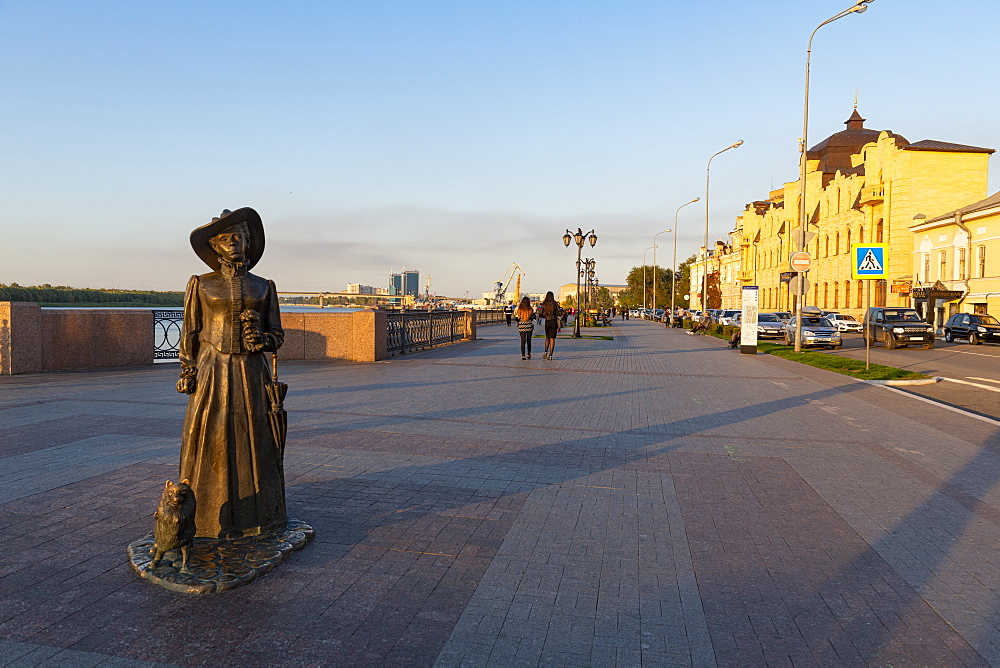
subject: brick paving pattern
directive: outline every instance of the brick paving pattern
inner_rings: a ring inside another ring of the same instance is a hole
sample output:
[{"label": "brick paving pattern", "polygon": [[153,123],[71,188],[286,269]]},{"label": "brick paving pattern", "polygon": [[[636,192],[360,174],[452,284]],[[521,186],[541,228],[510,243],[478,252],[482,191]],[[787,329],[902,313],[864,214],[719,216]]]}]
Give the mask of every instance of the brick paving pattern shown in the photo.
[{"label": "brick paving pattern", "polygon": [[315,526],[316,540],[256,584],[218,596],[188,597],[154,587],[136,577],[127,566],[126,543],[148,531],[163,479],[175,476],[185,399],[173,390],[176,367],[0,377],[0,665],[905,665],[1000,665],[1000,548],[1000,426],[785,360],[739,355],[719,341],[632,320],[612,327],[615,340],[558,340],[554,360],[520,360],[516,330],[498,325],[480,329],[481,340],[374,363],[287,363],[289,440],[286,465],[289,513]]}]

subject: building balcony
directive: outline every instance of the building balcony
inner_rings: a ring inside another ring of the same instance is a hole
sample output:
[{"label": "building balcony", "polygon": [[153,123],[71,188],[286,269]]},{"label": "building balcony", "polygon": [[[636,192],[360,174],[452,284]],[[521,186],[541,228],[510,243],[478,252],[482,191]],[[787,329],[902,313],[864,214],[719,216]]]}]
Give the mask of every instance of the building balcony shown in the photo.
[{"label": "building balcony", "polygon": [[884,185],[879,185],[877,186],[870,186],[863,188],[860,194],[859,203],[863,205],[866,204],[873,204],[882,202],[884,199]]}]

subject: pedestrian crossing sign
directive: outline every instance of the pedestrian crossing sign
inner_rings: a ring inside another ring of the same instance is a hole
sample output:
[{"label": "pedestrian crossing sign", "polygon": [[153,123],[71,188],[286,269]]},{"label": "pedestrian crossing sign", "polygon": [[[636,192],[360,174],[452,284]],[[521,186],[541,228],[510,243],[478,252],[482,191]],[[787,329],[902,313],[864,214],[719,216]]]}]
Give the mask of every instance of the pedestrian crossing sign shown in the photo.
[{"label": "pedestrian crossing sign", "polygon": [[851,248],[852,268],[852,279],[888,279],[887,256],[887,244],[870,244],[853,244]]}]

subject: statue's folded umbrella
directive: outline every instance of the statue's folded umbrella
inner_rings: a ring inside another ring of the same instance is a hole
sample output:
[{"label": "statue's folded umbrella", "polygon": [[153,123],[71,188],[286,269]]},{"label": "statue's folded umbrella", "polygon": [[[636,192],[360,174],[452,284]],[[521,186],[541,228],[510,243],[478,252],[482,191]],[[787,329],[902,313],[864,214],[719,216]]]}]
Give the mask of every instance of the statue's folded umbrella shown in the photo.
[{"label": "statue's folded umbrella", "polygon": [[271,408],[268,413],[268,417],[273,436],[277,446],[279,455],[283,458],[287,432],[287,414],[283,407],[283,401],[287,393],[288,385],[278,381],[277,358],[277,352],[272,352],[272,378],[270,383],[264,387],[271,403]]}]

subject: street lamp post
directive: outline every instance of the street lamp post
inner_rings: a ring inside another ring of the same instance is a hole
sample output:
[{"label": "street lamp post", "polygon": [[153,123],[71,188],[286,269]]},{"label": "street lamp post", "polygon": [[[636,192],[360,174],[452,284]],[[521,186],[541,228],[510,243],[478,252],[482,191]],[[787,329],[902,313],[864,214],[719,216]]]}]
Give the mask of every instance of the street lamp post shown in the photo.
[{"label": "street lamp post", "polygon": [[656,233],[653,238],[653,306],[654,316],[655,316],[657,305],[656,291],[658,274],[657,268],[656,253],[657,246],[656,241],[656,237],[660,235],[658,234],[669,233],[673,230],[669,229]]},{"label": "street lamp post", "polygon": [[740,147],[744,143],[743,139],[712,155],[707,162],[706,174],[705,203],[705,224],[704,239],[705,255],[702,280],[702,295],[701,304],[703,317],[706,310],[708,275],[708,248],[709,226],[709,188],[710,168],[712,160],[720,154],[731,149]]},{"label": "street lamp post", "polygon": [[673,324],[673,316],[675,309],[675,283],[677,268],[676,250],[677,248],[677,240],[678,218],[680,209],[686,206],[695,203],[701,199],[697,197],[678,207],[675,212],[675,224],[673,230],[673,251],[671,275],[671,312],[670,319],[671,327]]},{"label": "street lamp post", "polygon": [[564,244],[567,248],[571,242],[575,242],[578,248],[578,254],[576,262],[577,272],[576,299],[576,307],[577,313],[574,319],[574,338],[581,338],[579,313],[580,309],[580,277],[581,255],[584,244],[589,240],[590,246],[595,247],[597,240],[597,236],[593,229],[587,233],[582,233],[582,228],[578,228],[577,233],[572,233],[567,229],[563,237]]},{"label": "street lamp post", "polygon": [[597,261],[593,258],[587,258],[587,278],[591,281],[587,287],[587,310],[594,308],[594,304],[597,300],[597,293],[594,288],[595,275],[594,267],[597,266]]},{"label": "street lamp post", "polygon": [[643,291],[643,307],[644,311],[643,316],[645,319],[646,315],[645,311],[647,308],[647,300],[646,275],[646,253],[650,250],[654,249],[654,246],[650,246],[645,249],[643,255],[643,283],[642,287]]},{"label": "street lamp post", "polygon": [[579,275],[583,277],[585,289],[584,290],[584,303],[586,306],[585,311],[591,309],[594,296],[592,290],[592,283],[595,272],[596,260],[592,258],[586,258],[580,263],[578,271]]},{"label": "street lamp post", "polygon": [[[863,13],[874,0],[857,0],[853,5],[819,24],[812,32],[808,40],[805,76],[803,119],[803,128],[800,149],[800,186],[799,219],[800,224],[799,245],[799,251],[806,251],[807,206],[806,199],[806,181],[808,138],[809,92],[810,76],[811,46],[816,32],[822,27],[852,13]],[[802,310],[805,299],[805,290],[806,272],[798,272],[796,280],[799,292],[795,317],[796,326],[795,330],[794,351],[801,352]]]}]

